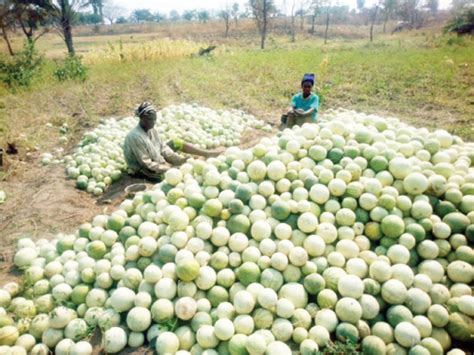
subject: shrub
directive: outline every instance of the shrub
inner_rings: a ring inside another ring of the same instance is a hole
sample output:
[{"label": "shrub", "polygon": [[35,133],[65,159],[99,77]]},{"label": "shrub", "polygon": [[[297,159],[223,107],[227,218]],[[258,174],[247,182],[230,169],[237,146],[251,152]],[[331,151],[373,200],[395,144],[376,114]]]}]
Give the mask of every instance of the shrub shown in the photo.
[{"label": "shrub", "polygon": [[82,63],[81,59],[76,56],[68,56],[63,63],[59,64],[54,71],[54,75],[58,81],[74,80],[85,81],[87,78],[87,69]]},{"label": "shrub", "polygon": [[460,14],[455,17],[450,21],[448,23],[445,28],[445,32],[453,32],[459,35],[469,35],[474,33],[474,8],[469,8],[469,9]]},{"label": "shrub", "polygon": [[42,57],[37,52],[33,41],[26,41],[23,50],[13,57],[7,58],[0,58],[0,80],[5,83],[11,88],[18,87],[29,87],[34,76],[39,70],[42,63]]}]

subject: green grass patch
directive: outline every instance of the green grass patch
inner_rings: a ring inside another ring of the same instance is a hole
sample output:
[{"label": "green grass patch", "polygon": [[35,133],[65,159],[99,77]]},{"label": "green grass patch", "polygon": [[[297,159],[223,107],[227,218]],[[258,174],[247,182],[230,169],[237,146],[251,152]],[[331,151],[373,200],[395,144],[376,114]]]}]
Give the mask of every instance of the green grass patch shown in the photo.
[{"label": "green grass patch", "polygon": [[0,118],[1,144],[6,140],[22,142],[21,134],[25,134],[24,145],[56,146],[50,138],[51,133],[43,128],[47,122],[68,122],[75,132],[96,124],[100,117],[132,114],[134,107],[143,100],[151,100],[159,106],[182,102],[196,102],[214,107],[240,108],[277,123],[279,115],[289,104],[291,95],[299,91],[299,82],[304,72],[314,72],[317,76],[317,91],[323,102],[322,110],[339,107],[350,108],[366,112],[395,116],[418,126],[443,127],[470,140],[474,138],[473,126],[474,114],[474,41],[467,39],[458,44],[449,42],[450,37],[410,36],[368,44],[364,41],[348,41],[333,42],[326,46],[319,41],[305,41],[295,44],[280,41],[271,49],[261,51],[255,48],[228,47],[211,57],[193,57],[170,60],[153,60],[122,63],[100,63],[88,66],[88,78],[84,83],[75,81],[58,82],[53,79],[54,62],[46,62],[39,77],[34,80],[31,88],[14,93],[0,87]]}]

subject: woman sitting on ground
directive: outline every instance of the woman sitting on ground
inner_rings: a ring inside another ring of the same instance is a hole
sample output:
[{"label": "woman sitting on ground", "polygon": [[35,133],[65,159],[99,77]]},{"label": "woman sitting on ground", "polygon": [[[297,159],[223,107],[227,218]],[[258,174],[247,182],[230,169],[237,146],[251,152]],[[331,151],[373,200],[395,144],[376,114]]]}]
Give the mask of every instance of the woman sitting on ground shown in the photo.
[{"label": "woman sitting on ground", "polygon": [[301,83],[302,91],[292,97],[291,104],[292,107],[288,110],[287,114],[282,116],[282,121],[283,127],[287,127],[291,128],[295,125],[301,125],[305,123],[315,123],[317,119],[317,114],[319,107],[319,98],[316,94],[312,93],[312,89],[315,83],[315,74],[305,74]]},{"label": "woman sitting on ground", "polygon": [[218,151],[212,151],[204,150],[187,143],[180,139],[174,139],[166,143],[163,142],[156,129],[154,129],[157,117],[157,112],[154,106],[150,103],[144,101],[137,109],[135,113],[140,120],[138,125],[127,134],[124,144],[124,153],[128,168],[128,173],[133,176],[152,180],[156,181],[160,181],[164,172],[174,165],[174,166],[183,164],[187,159],[175,152],[181,152],[206,157],[216,156],[221,153]]}]

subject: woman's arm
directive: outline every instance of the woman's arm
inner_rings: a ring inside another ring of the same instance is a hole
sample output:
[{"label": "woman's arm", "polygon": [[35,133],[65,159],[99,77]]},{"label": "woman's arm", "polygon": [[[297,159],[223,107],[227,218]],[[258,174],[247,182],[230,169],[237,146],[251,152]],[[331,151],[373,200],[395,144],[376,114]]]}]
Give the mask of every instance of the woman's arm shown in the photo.
[{"label": "woman's arm", "polygon": [[166,144],[165,143],[162,147],[162,154],[165,160],[169,163],[176,166],[182,164],[186,162],[187,158],[181,156],[175,152]]},{"label": "woman's arm", "polygon": [[222,153],[222,150],[216,150],[212,151],[199,148],[193,145],[186,143],[184,143],[182,149],[183,152],[188,154],[206,157],[210,157],[217,156]]}]

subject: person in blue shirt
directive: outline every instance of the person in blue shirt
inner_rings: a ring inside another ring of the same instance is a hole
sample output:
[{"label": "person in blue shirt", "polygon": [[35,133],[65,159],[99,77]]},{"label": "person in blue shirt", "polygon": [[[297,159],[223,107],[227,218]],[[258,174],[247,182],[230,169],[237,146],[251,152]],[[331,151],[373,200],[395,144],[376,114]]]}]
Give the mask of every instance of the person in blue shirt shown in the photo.
[{"label": "person in blue shirt", "polygon": [[315,74],[305,74],[301,83],[301,92],[293,96],[291,102],[291,107],[288,111],[287,114],[282,116],[282,122],[285,126],[290,128],[296,125],[301,125],[307,122],[310,123],[315,123],[317,120],[317,115],[319,107],[319,97],[315,94],[311,92],[315,83]]}]

